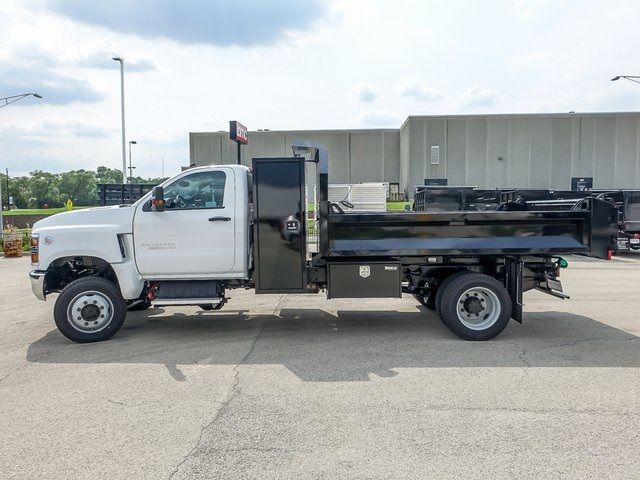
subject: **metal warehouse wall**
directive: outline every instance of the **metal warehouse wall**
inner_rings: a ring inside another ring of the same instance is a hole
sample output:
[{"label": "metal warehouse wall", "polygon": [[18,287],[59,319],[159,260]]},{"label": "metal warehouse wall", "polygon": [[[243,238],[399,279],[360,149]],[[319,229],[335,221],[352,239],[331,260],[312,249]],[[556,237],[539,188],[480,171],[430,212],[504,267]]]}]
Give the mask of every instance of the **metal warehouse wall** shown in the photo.
[{"label": "metal warehouse wall", "polygon": [[[569,189],[572,176],[593,176],[595,188],[640,188],[640,113],[618,113],[437,116],[410,116],[399,129],[249,132],[249,145],[243,147],[243,163],[248,166],[252,157],[279,156],[291,155],[291,143],[295,140],[306,140],[322,144],[329,149],[330,183],[356,183],[372,181],[400,182],[400,188],[412,197],[414,185],[422,184],[425,178],[447,178],[450,185],[472,185],[480,188],[521,187]],[[197,165],[236,163],[236,145],[228,139],[228,132],[190,133],[190,161]],[[439,163],[433,166],[431,158],[431,146],[439,146]]]},{"label": "metal warehouse wall", "polygon": [[[409,117],[400,130],[401,160],[400,171],[401,187],[410,194],[415,184],[422,184],[425,178],[447,178],[450,185],[468,185],[483,188],[506,187],[523,187],[569,189],[571,176],[594,176],[594,188],[640,188],[640,113],[609,113],[603,114],[495,115],[475,116]],[[439,164],[433,165],[431,159],[431,146],[439,146]]]},{"label": "metal warehouse wall", "polygon": [[[249,132],[249,144],[242,147],[242,163],[249,166],[253,157],[285,156],[292,155],[291,145],[294,140],[304,140],[319,143],[328,148],[330,167],[330,183],[341,183],[380,182],[384,181],[398,182],[400,167],[399,140],[399,130],[376,130],[292,131]],[[190,163],[198,165],[237,163],[237,145],[230,140],[228,132],[204,133],[190,133]]]}]

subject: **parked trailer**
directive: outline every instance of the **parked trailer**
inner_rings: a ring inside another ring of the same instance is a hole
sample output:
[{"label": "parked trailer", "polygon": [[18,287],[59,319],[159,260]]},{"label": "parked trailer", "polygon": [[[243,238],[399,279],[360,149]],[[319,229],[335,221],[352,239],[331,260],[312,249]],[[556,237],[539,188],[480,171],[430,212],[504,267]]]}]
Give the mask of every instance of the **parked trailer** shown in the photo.
[{"label": "parked trailer", "polygon": [[500,190],[480,190],[472,186],[416,186],[415,190],[413,208],[414,211],[474,211],[497,210],[500,204]]},{"label": "parked trailer", "polygon": [[[511,320],[523,321],[523,293],[534,288],[560,298],[565,298],[558,272],[568,264],[560,255],[581,254],[606,259],[615,247],[617,216],[615,206],[597,198],[585,198],[568,211],[389,212],[353,213],[328,200],[328,160],[325,148],[302,142],[293,144],[294,156],[283,158],[253,158],[252,170],[240,165],[210,166],[190,169],[166,181],[134,205],[63,213],[36,223],[31,240],[34,271],[30,272],[34,294],[41,299],[53,292],[59,292],[54,309],[54,319],[61,333],[78,343],[109,339],[123,324],[127,309],[143,309],[152,306],[196,305],[208,311],[224,307],[227,292],[236,288],[253,288],[257,294],[293,294],[326,292],[327,298],[397,298],[409,293],[427,308],[436,310],[447,327],[466,340],[487,340],[499,334]],[[318,249],[311,253],[306,247],[305,163],[316,166]]]},{"label": "parked trailer", "polygon": [[615,205],[618,211],[617,251],[640,250],[640,190],[625,190],[607,189],[583,190],[523,189],[507,188],[491,190],[478,190],[473,187],[442,187],[416,186],[414,211],[445,211],[508,210],[533,210],[537,211],[558,210],[568,210],[584,198],[593,197],[607,201]]},{"label": "parked trailer", "polygon": [[150,192],[155,185],[153,184],[98,184],[98,193],[100,206],[122,205],[129,204],[133,204],[145,195]]}]

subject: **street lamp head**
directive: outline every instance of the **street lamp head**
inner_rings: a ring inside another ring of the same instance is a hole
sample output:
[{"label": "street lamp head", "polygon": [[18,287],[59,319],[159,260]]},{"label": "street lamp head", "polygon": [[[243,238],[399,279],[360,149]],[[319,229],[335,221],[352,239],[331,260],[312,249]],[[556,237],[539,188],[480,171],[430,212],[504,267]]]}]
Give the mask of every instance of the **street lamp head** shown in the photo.
[{"label": "street lamp head", "polygon": [[111,58],[115,61],[121,62],[122,64],[123,60],[121,57],[113,57]]},{"label": "street lamp head", "polygon": [[43,98],[42,96],[37,93],[32,93],[30,94],[36,98],[40,99]]},{"label": "street lamp head", "polygon": [[616,76],[612,78],[611,81],[617,81],[621,78],[620,76]]},{"label": "street lamp head", "polygon": [[129,142],[131,144],[135,144],[133,145],[137,144],[137,141],[134,140]]}]

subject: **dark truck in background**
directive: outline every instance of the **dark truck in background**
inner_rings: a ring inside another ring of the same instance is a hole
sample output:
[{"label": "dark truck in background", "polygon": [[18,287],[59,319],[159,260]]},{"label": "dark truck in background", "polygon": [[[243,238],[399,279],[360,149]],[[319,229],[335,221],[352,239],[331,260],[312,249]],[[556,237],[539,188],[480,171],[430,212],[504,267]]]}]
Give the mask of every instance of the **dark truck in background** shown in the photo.
[{"label": "dark truck in background", "polygon": [[97,184],[98,191],[99,203],[100,206],[109,206],[133,204],[145,195],[150,192],[155,185],[153,184]]},{"label": "dark truck in background", "polygon": [[570,210],[586,198],[595,198],[609,202],[615,206],[618,212],[618,230],[616,250],[622,252],[640,249],[640,190],[598,189],[576,191],[572,190],[503,188],[488,190],[483,190],[468,186],[458,187],[428,186],[415,186],[414,211],[434,212],[451,211],[476,211],[497,210],[524,211],[533,210],[537,211]]}]

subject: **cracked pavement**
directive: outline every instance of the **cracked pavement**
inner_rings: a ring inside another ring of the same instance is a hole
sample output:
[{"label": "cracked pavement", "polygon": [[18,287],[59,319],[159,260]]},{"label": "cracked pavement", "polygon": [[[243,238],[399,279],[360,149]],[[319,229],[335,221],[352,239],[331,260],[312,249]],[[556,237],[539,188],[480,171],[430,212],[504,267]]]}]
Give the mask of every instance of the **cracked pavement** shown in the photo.
[{"label": "cracked pavement", "polygon": [[27,259],[0,259],[0,474],[2,478],[275,479],[506,478],[637,478],[640,471],[640,328],[638,286],[640,282],[640,256],[627,256],[608,262],[569,257],[570,268],[562,272],[563,285],[573,299],[562,301],[533,291],[525,294],[524,325],[512,322],[498,339],[480,343],[463,342],[448,331],[432,312],[424,311],[410,296],[399,300],[325,300],[322,295],[257,295],[243,290],[230,292],[231,300],[221,312],[205,312],[195,308],[169,308],[130,313],[123,329],[108,343],[73,345],[56,331],[51,316],[53,301],[39,302],[30,294]]}]

